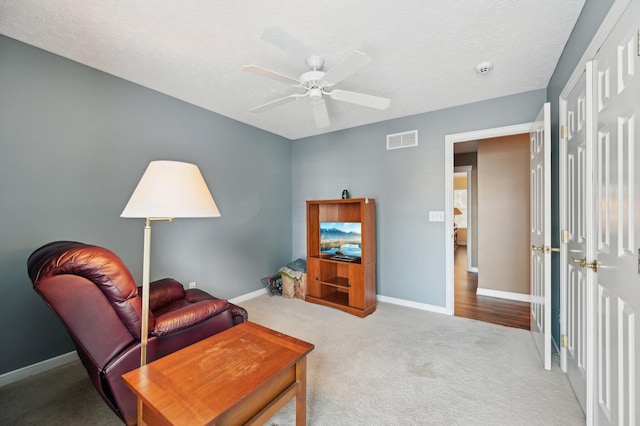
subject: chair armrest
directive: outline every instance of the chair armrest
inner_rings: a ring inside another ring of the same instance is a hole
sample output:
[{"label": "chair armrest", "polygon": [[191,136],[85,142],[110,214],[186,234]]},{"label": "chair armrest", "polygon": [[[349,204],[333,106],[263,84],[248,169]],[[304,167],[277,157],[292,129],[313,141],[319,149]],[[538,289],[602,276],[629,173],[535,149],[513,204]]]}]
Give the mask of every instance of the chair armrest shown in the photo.
[{"label": "chair armrest", "polygon": [[[239,306],[229,302],[229,309],[230,309],[234,325],[237,325],[246,321],[248,321],[248,312],[243,308]],[[203,291],[199,289],[186,289],[185,292],[185,299],[186,299],[192,302],[196,302],[212,298],[216,299],[216,298]]]},{"label": "chair armrest", "polygon": [[217,300],[209,299],[186,305],[160,315],[155,317],[155,327],[151,334],[160,336],[172,333],[202,322],[223,312],[229,308],[229,303],[225,300]]},{"label": "chair armrest", "polygon": [[[151,283],[149,289],[149,308],[152,312],[177,300],[183,299],[185,296],[185,290],[182,284],[175,280],[170,278],[166,278],[164,279],[158,280]],[[139,286],[139,293],[141,297],[142,292],[141,288]]]}]

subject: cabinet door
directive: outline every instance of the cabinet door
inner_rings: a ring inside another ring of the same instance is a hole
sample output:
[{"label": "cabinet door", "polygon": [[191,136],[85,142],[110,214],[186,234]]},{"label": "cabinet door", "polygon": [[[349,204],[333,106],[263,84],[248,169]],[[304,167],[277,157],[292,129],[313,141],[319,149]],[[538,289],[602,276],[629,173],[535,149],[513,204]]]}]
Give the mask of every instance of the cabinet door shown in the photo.
[{"label": "cabinet door", "polygon": [[320,289],[320,260],[315,258],[307,258],[307,294],[314,297],[320,297],[321,294]]},{"label": "cabinet door", "polygon": [[365,309],[365,297],[364,272],[363,265],[357,264],[349,264],[349,282],[350,286],[349,291],[349,306],[360,309]]}]

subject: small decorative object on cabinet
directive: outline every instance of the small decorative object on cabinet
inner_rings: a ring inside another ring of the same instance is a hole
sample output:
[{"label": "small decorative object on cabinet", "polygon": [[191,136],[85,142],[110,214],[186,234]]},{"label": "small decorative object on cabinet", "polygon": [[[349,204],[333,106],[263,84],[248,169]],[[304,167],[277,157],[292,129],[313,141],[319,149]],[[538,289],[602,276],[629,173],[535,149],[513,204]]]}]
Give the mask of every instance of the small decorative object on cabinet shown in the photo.
[{"label": "small decorative object on cabinet", "polygon": [[324,200],[307,201],[307,288],[306,301],[336,308],[363,318],[376,310],[376,245],[375,200],[370,198],[356,198],[354,199]]}]

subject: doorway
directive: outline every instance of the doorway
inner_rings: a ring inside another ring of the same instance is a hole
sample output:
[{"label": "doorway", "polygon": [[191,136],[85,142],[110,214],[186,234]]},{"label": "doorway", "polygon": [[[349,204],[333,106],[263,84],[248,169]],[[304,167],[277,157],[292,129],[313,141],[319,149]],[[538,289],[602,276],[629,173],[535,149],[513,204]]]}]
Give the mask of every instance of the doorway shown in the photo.
[{"label": "doorway", "polygon": [[[471,261],[471,256],[478,256],[473,251],[472,247],[461,245],[456,249],[455,243],[454,206],[454,156],[458,150],[469,152],[468,147],[476,141],[485,139],[524,134],[528,134],[531,128],[531,122],[523,124],[451,135],[445,136],[445,162],[446,185],[445,224],[451,232],[451,238],[447,238],[446,244],[447,248],[446,256],[447,276],[447,299],[446,312],[450,314],[529,330],[530,318],[530,306],[528,302],[528,294],[520,300],[493,296],[497,295],[501,296],[499,291],[495,294],[483,292],[477,295],[478,285],[477,273],[483,271],[472,268],[475,263]],[[469,229],[467,229],[468,241],[478,241],[469,237]],[[525,226],[524,232],[528,232],[528,226]]]},{"label": "doorway", "polygon": [[455,292],[454,315],[462,317],[526,330],[530,330],[530,303],[488,296],[477,295],[478,274],[467,270],[466,265],[468,251],[466,246],[460,246],[455,249],[454,260],[454,278]]},{"label": "doorway", "polygon": [[[529,294],[529,237],[525,238],[529,229],[529,134],[523,134],[454,144],[454,183],[453,187],[454,223],[454,315],[487,322],[528,330],[530,326],[530,304],[526,298]],[[483,276],[478,276],[478,251],[475,247],[481,247]],[[483,170],[478,169],[479,155]],[[478,230],[482,230],[481,235],[482,239],[478,238]],[[477,213],[482,208],[482,215]]]}]

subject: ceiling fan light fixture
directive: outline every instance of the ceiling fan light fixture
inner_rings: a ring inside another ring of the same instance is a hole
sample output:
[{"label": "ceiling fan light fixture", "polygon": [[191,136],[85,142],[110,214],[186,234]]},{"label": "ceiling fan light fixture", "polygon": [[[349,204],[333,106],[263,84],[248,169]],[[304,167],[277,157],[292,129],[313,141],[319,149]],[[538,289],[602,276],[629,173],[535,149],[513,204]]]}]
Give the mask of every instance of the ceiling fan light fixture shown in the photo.
[{"label": "ceiling fan light fixture", "polygon": [[322,90],[320,88],[316,87],[311,87],[309,90],[308,94],[309,98],[313,101],[317,101],[321,99],[323,94]]}]

